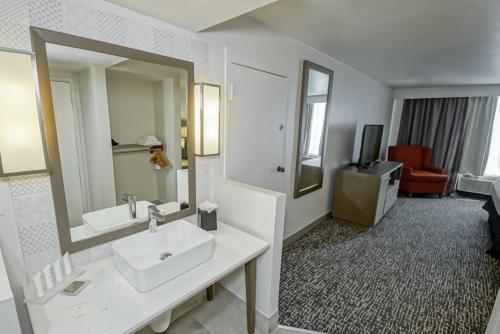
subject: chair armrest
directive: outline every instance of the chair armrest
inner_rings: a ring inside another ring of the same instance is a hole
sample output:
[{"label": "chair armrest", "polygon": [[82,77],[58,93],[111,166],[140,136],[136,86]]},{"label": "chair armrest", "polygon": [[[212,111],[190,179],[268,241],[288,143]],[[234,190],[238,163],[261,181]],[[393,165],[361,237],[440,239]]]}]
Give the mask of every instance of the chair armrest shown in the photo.
[{"label": "chair armrest", "polygon": [[438,174],[445,174],[445,170],[439,167],[433,166],[426,166],[425,165],[424,170],[432,172]]},{"label": "chair armrest", "polygon": [[411,175],[413,171],[413,169],[411,167],[403,166],[402,173],[402,178],[406,178],[410,176],[411,176]]}]

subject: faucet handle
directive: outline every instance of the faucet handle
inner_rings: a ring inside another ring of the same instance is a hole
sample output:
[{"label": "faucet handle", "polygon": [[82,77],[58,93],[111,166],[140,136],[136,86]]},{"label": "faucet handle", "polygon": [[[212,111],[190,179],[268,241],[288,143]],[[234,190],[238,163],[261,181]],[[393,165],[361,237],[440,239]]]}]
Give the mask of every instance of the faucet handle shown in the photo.
[{"label": "faucet handle", "polygon": [[134,194],[130,193],[124,193],[126,194],[122,194],[122,200],[126,202],[130,202],[128,201],[133,200],[135,201],[136,198]]},{"label": "faucet handle", "polygon": [[148,208],[148,212],[157,214],[161,214],[160,210],[154,205],[149,205]]}]

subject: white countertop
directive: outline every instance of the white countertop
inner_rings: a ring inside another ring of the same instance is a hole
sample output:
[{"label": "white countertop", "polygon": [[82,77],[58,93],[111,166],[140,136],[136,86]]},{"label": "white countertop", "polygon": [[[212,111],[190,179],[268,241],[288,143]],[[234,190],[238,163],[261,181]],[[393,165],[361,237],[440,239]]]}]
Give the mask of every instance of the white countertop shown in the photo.
[{"label": "white countertop", "polygon": [[3,258],[1,251],[0,252],[0,302],[2,302],[6,300],[9,300],[13,298],[13,296],[9,282],[5,266]]},{"label": "white countertop", "polygon": [[132,333],[147,325],[160,314],[175,307],[206,288],[262,253],[269,247],[268,243],[251,235],[219,222],[217,231],[211,231],[215,239],[214,253],[211,259],[174,279],[146,293],[140,293],[135,290],[116,269],[110,256],[85,266],[87,272],[79,278],[92,281],[79,295],[74,297],[59,295],[44,305],[29,304],[28,308],[35,333],[65,334],[92,333]]}]

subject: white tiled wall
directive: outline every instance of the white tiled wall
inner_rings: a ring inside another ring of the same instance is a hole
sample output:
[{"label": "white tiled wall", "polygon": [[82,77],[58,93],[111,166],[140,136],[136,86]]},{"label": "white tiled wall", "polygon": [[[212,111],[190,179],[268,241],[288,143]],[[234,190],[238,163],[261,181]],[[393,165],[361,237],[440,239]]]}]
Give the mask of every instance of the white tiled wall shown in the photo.
[{"label": "white tiled wall", "polygon": [[[163,23],[100,1],[56,0],[0,0],[0,47],[24,50],[31,50],[29,31],[30,25],[77,35],[191,61],[195,62],[195,73],[199,76],[206,77],[208,72],[209,48],[207,43],[197,39],[194,35]],[[53,262],[60,253],[49,175],[45,174],[10,178],[9,183],[19,239],[27,277],[37,272],[47,264]],[[75,264],[83,264],[110,253],[110,244],[106,244],[71,255]],[[206,187],[208,181],[201,178],[208,175],[205,165],[197,181],[201,190]]]}]

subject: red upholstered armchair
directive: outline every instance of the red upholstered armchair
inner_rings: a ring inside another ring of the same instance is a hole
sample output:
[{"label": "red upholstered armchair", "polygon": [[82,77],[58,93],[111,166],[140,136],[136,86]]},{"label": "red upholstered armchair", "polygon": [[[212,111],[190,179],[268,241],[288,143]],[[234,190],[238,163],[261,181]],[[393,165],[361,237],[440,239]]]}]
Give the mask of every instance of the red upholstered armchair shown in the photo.
[{"label": "red upholstered armchair", "polygon": [[432,149],[427,147],[403,145],[397,146],[390,146],[388,152],[388,161],[395,161],[403,163],[403,171],[400,183],[400,188],[408,193],[410,197],[415,193],[437,194],[441,197],[444,193],[448,182],[448,175],[445,174],[443,169],[431,165],[431,161]]}]

